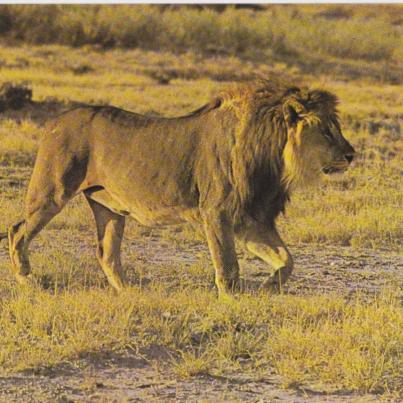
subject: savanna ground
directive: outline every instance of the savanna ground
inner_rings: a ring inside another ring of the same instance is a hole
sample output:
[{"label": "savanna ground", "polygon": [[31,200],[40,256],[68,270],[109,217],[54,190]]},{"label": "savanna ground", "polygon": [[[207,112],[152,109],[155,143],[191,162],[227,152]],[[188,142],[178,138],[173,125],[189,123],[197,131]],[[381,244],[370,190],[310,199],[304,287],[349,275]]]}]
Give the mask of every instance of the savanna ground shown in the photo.
[{"label": "savanna ground", "polygon": [[90,210],[79,196],[32,243],[31,260],[38,288],[20,289],[12,280],[5,241],[0,246],[0,401],[135,401],[139,400],[354,401],[399,401],[402,397],[402,293],[402,156],[401,123],[403,115],[402,54],[401,36],[402,7],[273,7],[260,11],[228,9],[221,14],[215,10],[168,9],[162,14],[155,8],[99,8],[96,13],[88,7],[41,8],[0,8],[0,28],[6,40],[0,48],[0,82],[25,83],[33,89],[33,101],[20,110],[3,109],[0,113],[0,232],[21,217],[24,196],[44,120],[78,102],[114,105],[146,114],[180,115],[199,107],[224,85],[256,76],[285,75],[298,82],[331,90],[340,97],[340,115],[345,135],[359,152],[356,162],[343,177],[335,178],[315,188],[298,190],[278,227],[295,258],[296,271],[281,295],[267,296],[252,284],[263,281],[269,268],[239,249],[242,274],[250,289],[232,300],[217,300],[208,252],[200,230],[184,226],[149,229],[128,221],[122,254],[131,285],[119,296],[109,289],[95,258],[95,230]]}]

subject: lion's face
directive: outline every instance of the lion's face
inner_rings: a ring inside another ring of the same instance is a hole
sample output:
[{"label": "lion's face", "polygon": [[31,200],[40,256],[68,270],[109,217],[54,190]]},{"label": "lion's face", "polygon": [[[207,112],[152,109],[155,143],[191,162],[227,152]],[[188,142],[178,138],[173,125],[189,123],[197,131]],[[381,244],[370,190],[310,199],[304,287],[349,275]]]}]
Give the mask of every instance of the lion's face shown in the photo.
[{"label": "lion's face", "polygon": [[348,168],[354,157],[355,151],[348,141],[343,136],[340,129],[333,123],[323,123],[319,122],[310,125],[303,122],[300,129],[297,133],[299,140],[302,154],[308,156],[308,161],[317,172],[321,172],[325,174],[331,174],[339,172],[343,172]]},{"label": "lion's face", "polygon": [[354,158],[355,150],[342,134],[340,128],[333,122],[324,122],[319,119],[302,119],[293,127],[289,128],[288,139],[284,156],[286,169],[288,178],[294,181],[306,183],[314,181],[321,177],[321,173],[327,175],[344,172],[349,166]]}]

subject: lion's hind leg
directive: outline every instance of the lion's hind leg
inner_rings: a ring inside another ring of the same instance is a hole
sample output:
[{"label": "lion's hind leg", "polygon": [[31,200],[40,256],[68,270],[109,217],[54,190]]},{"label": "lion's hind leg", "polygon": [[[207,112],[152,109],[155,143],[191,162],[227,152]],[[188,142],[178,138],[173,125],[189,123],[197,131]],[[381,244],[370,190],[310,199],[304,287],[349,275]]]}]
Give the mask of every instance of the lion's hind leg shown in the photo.
[{"label": "lion's hind leg", "polygon": [[288,250],[275,229],[270,229],[258,223],[254,223],[248,227],[243,234],[243,239],[248,250],[271,266],[273,270],[273,272],[269,278],[263,283],[263,287],[271,291],[279,292],[283,286],[291,275],[293,268],[293,260]]},{"label": "lion's hind leg", "polygon": [[55,215],[60,212],[65,203],[57,203],[51,195],[47,195],[40,199],[42,202],[36,200],[35,207],[28,200],[27,207],[26,218],[10,227],[8,232],[9,250],[12,267],[16,280],[22,284],[26,284],[28,281],[27,277],[30,273],[31,269],[29,259],[28,248],[30,243],[33,239]]},{"label": "lion's hind leg", "polygon": [[13,272],[18,283],[23,284],[27,283],[27,277],[31,270],[28,256],[28,252],[24,240],[25,224],[25,220],[23,220],[9,227],[8,233],[9,249],[10,258]]},{"label": "lion's hind leg", "polygon": [[107,278],[110,285],[119,291],[124,287],[125,281],[125,277],[121,263],[120,254],[120,249],[124,231],[125,217],[113,212],[99,203],[93,200],[86,194],[86,197],[91,208],[96,222],[97,232],[97,239],[98,243],[97,248],[97,258]]}]

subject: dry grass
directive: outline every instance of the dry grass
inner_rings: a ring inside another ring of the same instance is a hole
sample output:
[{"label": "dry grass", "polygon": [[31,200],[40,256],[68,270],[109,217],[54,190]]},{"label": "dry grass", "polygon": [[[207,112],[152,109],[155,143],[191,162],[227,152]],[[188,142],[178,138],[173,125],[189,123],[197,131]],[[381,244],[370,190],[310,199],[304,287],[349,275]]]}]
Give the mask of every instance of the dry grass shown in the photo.
[{"label": "dry grass", "polygon": [[[403,112],[402,86],[382,86],[378,83],[367,85],[365,81],[352,82],[345,84],[325,78],[303,77],[315,87],[324,87],[334,91],[340,98],[341,117],[346,137],[353,143],[358,152],[358,157],[352,169],[342,178],[332,180],[318,188],[302,190],[296,193],[285,217],[280,220],[280,227],[288,242],[295,243],[310,242],[372,247],[386,246],[397,250],[402,236],[401,213],[398,207],[403,204],[400,178],[403,146],[400,136],[400,117]],[[200,106],[225,84],[210,79],[223,73],[222,65],[226,65],[226,72],[250,73],[251,67],[234,58],[221,60],[208,59],[198,62],[196,55],[186,54],[178,59],[169,54],[114,51],[103,54],[81,50],[68,50],[64,47],[53,47],[24,49],[4,48],[3,54],[8,65],[24,56],[29,62],[25,68],[6,68],[2,69],[4,80],[16,82],[28,81],[34,90],[34,100],[43,101],[49,98],[62,102],[76,101],[91,103],[109,103],[142,113],[159,113],[171,116],[179,115]],[[7,119],[0,127],[0,163],[22,166],[32,163],[40,132],[38,125],[28,119],[18,123]],[[172,79],[169,85],[162,85],[150,78],[148,74],[149,69],[160,70],[162,63],[162,70],[181,71],[185,74],[188,70],[201,74],[194,80]],[[56,219],[57,226],[82,226],[83,216],[88,215],[78,202],[75,207]],[[10,210],[6,225],[16,218],[12,211],[20,212],[14,198],[1,201],[1,208]],[[71,70],[71,65],[93,65],[96,71],[83,75],[75,75]],[[268,74],[264,64],[257,64],[255,70]],[[282,65],[273,67],[273,71],[281,73],[284,69]],[[67,67],[62,61],[67,51],[69,55]],[[380,124],[376,132],[371,134],[370,127]]]},{"label": "dry grass", "polygon": [[[93,227],[88,208],[77,198],[59,215],[37,241],[31,257],[36,275],[49,289],[18,289],[7,275],[0,280],[0,365],[7,371],[44,367],[75,360],[92,352],[131,349],[138,351],[155,343],[169,349],[172,358],[171,367],[179,378],[208,373],[216,375],[244,371],[258,379],[273,370],[282,377],[285,386],[304,384],[338,390],[398,394],[401,389],[402,312],[398,297],[398,284],[370,299],[358,296],[350,301],[339,296],[241,295],[235,299],[219,300],[211,288],[212,274],[209,261],[183,268],[178,264],[148,284],[142,282],[144,272],[154,269],[138,262],[134,284],[117,297],[109,290],[93,256],[84,251],[81,255],[69,252],[69,244],[79,242]],[[231,56],[204,57],[192,52],[176,55],[165,52],[112,50],[101,53],[88,48],[74,49],[54,45],[41,47],[2,47],[2,80],[16,82],[29,81],[36,101],[52,98],[59,102],[110,103],[142,113],[158,113],[175,116],[200,106],[231,77],[247,76],[253,73],[288,72],[299,80],[334,91],[340,98],[341,119],[347,136],[359,152],[358,160],[346,175],[314,189],[302,189],[295,194],[285,216],[279,222],[286,243],[319,243],[399,250],[402,238],[401,187],[402,147],[400,125],[403,108],[401,85],[383,85],[373,77],[347,82],[290,68],[282,62],[246,62]],[[370,8],[325,9],[326,13],[318,17],[319,10],[308,6],[302,9],[304,16],[298,24],[291,10],[281,9],[278,19],[266,12],[255,19],[250,16],[246,21],[259,27],[251,33],[239,21],[240,12],[232,10],[219,15],[211,11],[188,10],[182,15],[171,10],[164,18],[172,31],[180,20],[193,28],[188,32],[170,31],[170,35],[188,46],[198,42],[203,34],[205,47],[224,20],[231,32],[221,33],[218,43],[234,53],[242,52],[238,47],[248,48],[251,41],[257,41],[268,29],[288,31],[281,41],[290,42],[310,21],[319,18],[319,25],[302,32],[320,38],[323,21],[338,15],[368,16]],[[0,124],[0,231],[20,217],[23,197],[41,130],[38,123],[22,113],[18,122],[6,113]],[[328,49],[310,40],[311,51],[336,57],[380,58],[393,61],[400,48],[397,41],[373,34],[389,28],[393,16],[384,12],[378,20],[372,17],[368,38],[362,33],[362,47],[348,46],[348,32],[355,34],[358,22],[332,21],[332,32],[336,32]],[[198,243],[199,239],[188,226],[159,232],[167,241]],[[129,224],[128,235],[151,238],[154,231]],[[82,33],[95,42],[100,24]],[[154,72],[171,75],[168,85],[163,85],[155,76]],[[261,24],[266,17],[284,25],[268,28]],[[129,40],[131,25],[122,30],[122,40]],[[105,9],[102,23],[107,25],[109,12]],[[143,27],[144,11],[135,28]],[[9,270],[8,264],[1,261],[0,270]],[[57,237],[64,238],[66,243],[61,249]],[[288,30],[292,20],[296,31]],[[347,33],[337,31],[346,25]],[[153,10],[146,18],[155,18]],[[70,237],[73,229],[78,239]]]},{"label": "dry grass", "polygon": [[222,13],[209,8],[179,7],[174,8],[148,5],[114,6],[22,6],[15,5],[1,7],[0,30],[5,37],[11,39],[17,38],[26,42],[39,44],[58,43],[76,46],[87,44],[97,44],[107,47],[120,47],[167,50],[176,52],[191,48],[201,52],[217,51],[250,57],[264,54],[279,57],[303,59],[306,53],[346,58],[398,62],[403,49],[398,39],[401,34],[401,22],[392,15],[401,11],[400,6],[378,7],[378,12],[374,12],[374,6],[339,6],[337,10],[332,6],[321,5],[313,13],[309,7],[278,6],[272,5],[259,12],[254,12],[227,7]]},{"label": "dry grass", "polygon": [[47,292],[40,290],[20,291],[11,286],[0,303],[0,363],[4,368],[11,370],[51,366],[63,361],[70,361],[93,352],[130,348],[136,351],[154,344],[168,348],[172,354],[175,373],[182,378],[205,373],[220,375],[239,370],[246,372],[256,371],[260,376],[272,366],[283,378],[285,384],[322,384],[333,388],[373,392],[397,391],[401,380],[399,372],[399,349],[402,342],[401,328],[403,324],[402,312],[396,295],[384,293],[368,304],[359,298],[349,303],[335,296],[303,298],[290,296],[268,297],[264,295],[244,295],[235,300],[217,300],[214,292],[196,288],[167,291],[166,284],[156,282],[147,288],[131,287],[118,296],[98,288]]},{"label": "dry grass", "polygon": [[0,159],[0,164],[15,165],[15,164],[26,165],[30,162],[33,162],[34,157],[40,136],[40,130],[37,125],[29,121],[25,121],[18,123],[12,120],[4,120],[0,127],[1,148]]}]

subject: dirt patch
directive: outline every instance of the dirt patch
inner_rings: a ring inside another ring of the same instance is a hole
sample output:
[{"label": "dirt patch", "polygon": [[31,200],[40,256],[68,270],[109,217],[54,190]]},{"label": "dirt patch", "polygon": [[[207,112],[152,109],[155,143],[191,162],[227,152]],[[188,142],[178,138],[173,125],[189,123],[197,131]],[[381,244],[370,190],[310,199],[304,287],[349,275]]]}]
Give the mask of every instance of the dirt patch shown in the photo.
[{"label": "dirt patch", "polygon": [[379,400],[373,395],[355,395],[347,391],[332,394],[319,389],[315,390],[296,387],[288,389],[283,389],[278,375],[270,374],[258,380],[254,379],[250,376],[239,373],[224,377],[200,376],[183,380],[177,380],[169,370],[161,370],[145,358],[133,355],[128,352],[100,355],[78,361],[71,365],[66,364],[55,368],[32,371],[0,377],[0,402],[16,402],[29,400],[31,402],[73,402],[78,401],[93,402],[104,401],[109,402],[134,401],[246,401],[273,402],[277,401],[294,402],[321,402],[325,401],[340,402],[374,402]]}]

